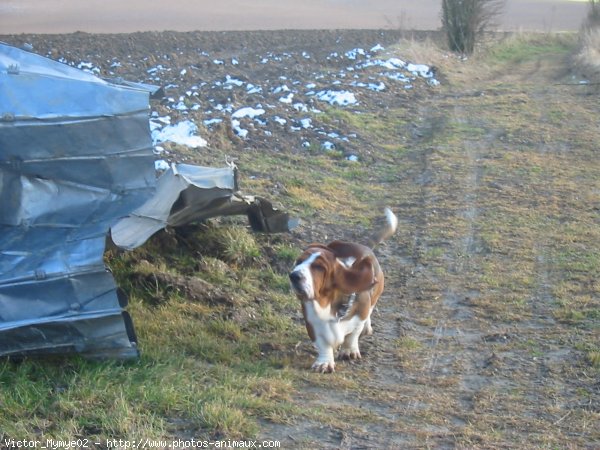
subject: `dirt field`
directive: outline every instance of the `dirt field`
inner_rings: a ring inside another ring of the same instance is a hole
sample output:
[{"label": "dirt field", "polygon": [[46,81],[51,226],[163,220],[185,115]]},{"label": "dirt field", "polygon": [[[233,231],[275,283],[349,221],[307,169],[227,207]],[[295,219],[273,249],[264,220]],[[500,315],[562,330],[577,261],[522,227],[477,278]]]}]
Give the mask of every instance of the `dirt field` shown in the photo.
[{"label": "dirt field", "polygon": [[[382,28],[401,29],[436,30],[440,27],[440,0],[417,1],[381,0],[360,1],[354,0],[305,0],[301,2],[283,2],[279,0],[256,0],[250,3],[238,0],[225,0],[218,2],[203,0],[178,0],[174,2],[164,2],[156,0],[131,0],[124,2],[101,0],[4,0],[0,5],[0,28],[3,34],[24,32],[33,33],[65,33],[79,31],[102,33],[123,33],[141,31],[196,31],[307,29],[378,29]],[[498,24],[501,30],[518,31],[522,30],[552,32],[578,30],[586,12],[586,2],[562,0],[508,0],[504,14],[499,19]]]},{"label": "dirt field", "polygon": [[[259,412],[250,414],[258,424],[256,438],[281,440],[283,448],[332,449],[477,448],[596,448],[600,440],[599,253],[600,168],[597,161],[598,97],[568,71],[569,44],[557,38],[503,44],[497,52],[463,61],[419,40],[426,35],[401,43],[400,31],[360,31],[141,33],[122,35],[38,35],[0,36],[1,40],[17,45],[31,43],[35,51],[100,74],[166,86],[164,97],[151,103],[155,123],[167,117],[171,124],[191,119],[209,146],[197,149],[165,142],[156,158],[217,166],[235,158],[242,174],[242,188],[262,194],[303,219],[302,225],[290,235],[263,242],[267,253],[279,242],[297,249],[309,242],[338,238],[361,239],[383,204],[391,205],[401,219],[398,234],[377,251],[387,276],[386,290],[373,317],[374,335],[363,342],[361,362],[340,362],[334,375],[311,374],[309,369],[314,352],[302,333],[298,310],[286,307],[296,331],[282,331],[282,341],[262,342],[256,357],[295,380],[286,393],[261,392],[296,408],[267,417]],[[169,409],[169,437],[216,433],[199,419],[187,420]],[[317,99],[319,91],[355,93],[357,103],[341,105]],[[394,67],[390,58],[436,66],[420,73]],[[232,126],[231,115],[245,107],[264,110],[256,118],[244,117]],[[240,323],[244,333],[261,335],[242,319],[242,313],[229,311],[229,320]],[[151,354],[152,330],[142,332],[141,350]],[[286,263],[275,259],[274,270],[285,280]],[[110,432],[97,425],[88,429],[104,437]],[[138,315],[138,328],[148,328]],[[392,65],[366,64],[378,60]]]}]

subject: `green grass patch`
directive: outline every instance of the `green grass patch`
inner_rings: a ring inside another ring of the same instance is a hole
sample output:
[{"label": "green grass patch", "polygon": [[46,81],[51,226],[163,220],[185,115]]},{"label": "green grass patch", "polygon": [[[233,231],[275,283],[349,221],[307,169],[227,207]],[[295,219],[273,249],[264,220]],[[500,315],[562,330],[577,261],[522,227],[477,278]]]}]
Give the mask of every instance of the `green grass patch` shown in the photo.
[{"label": "green grass patch", "polygon": [[[214,223],[172,232],[160,232],[145,246],[132,252],[106,255],[116,277],[130,296],[129,310],[134,319],[142,353],[140,360],[130,363],[92,362],[77,358],[46,361],[0,362],[0,435],[25,439],[70,439],[79,436],[94,440],[112,439],[171,438],[192,431],[194,436],[208,438],[249,439],[258,433],[260,419],[286,423],[303,412],[290,400],[294,375],[285,368],[291,362],[288,353],[305,334],[303,327],[290,318],[290,312],[298,309],[297,301],[289,294],[287,275],[265,264],[265,254],[269,240],[261,241],[243,227],[225,223],[222,227]],[[215,282],[224,281],[213,294],[208,284],[205,300],[192,300],[185,289],[168,289],[160,282],[185,283],[199,275]],[[294,250],[283,241],[268,252],[284,266],[294,257]],[[265,350],[265,343],[281,342],[280,354]],[[157,277],[158,286],[145,282],[151,275],[167,273],[171,278]],[[237,309],[221,303],[223,292],[228,292]]]},{"label": "green grass patch", "polygon": [[486,60],[491,63],[502,64],[517,64],[535,60],[550,55],[566,55],[573,51],[576,40],[575,34],[516,34],[508,37],[499,42],[492,45],[486,50]]}]

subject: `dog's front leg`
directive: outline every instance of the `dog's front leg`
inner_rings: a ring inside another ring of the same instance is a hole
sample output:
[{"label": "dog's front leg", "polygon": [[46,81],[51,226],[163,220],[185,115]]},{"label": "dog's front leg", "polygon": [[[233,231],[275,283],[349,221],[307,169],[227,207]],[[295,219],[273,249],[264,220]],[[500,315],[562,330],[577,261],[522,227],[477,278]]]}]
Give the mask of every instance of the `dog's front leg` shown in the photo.
[{"label": "dog's front leg", "polygon": [[316,339],[314,343],[316,347],[318,352],[318,356],[312,366],[312,368],[315,372],[326,373],[331,373],[335,371],[334,352],[333,347],[324,336],[317,335]]},{"label": "dog's front leg", "polygon": [[326,373],[331,373],[335,371],[334,350],[339,344],[343,337],[339,335],[338,324],[333,320],[324,320],[318,319],[313,322],[313,328],[315,332],[315,337],[314,344],[318,352],[318,356],[312,366],[312,369],[317,372]]},{"label": "dog's front leg", "polygon": [[339,355],[339,359],[348,359],[350,360],[361,359],[361,356],[359,348],[359,339],[365,327],[367,320],[361,321],[356,317],[342,323],[345,327],[345,338],[340,350]]}]

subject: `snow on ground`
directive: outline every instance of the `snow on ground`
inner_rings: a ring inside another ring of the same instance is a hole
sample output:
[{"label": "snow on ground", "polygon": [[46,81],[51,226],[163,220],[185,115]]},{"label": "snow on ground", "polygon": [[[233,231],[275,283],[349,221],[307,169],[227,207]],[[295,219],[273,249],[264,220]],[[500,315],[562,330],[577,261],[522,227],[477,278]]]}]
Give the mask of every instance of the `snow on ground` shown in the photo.
[{"label": "snow on ground", "polygon": [[152,140],[154,145],[168,141],[194,148],[204,147],[207,146],[207,141],[196,134],[198,129],[198,128],[192,121],[186,120],[173,125],[167,125],[161,128],[160,125],[160,120],[153,118],[150,122]]},{"label": "snow on ground", "polygon": [[328,90],[326,91],[321,91],[315,94],[315,97],[320,100],[328,103],[331,105],[336,105],[343,106],[352,105],[358,103],[356,97],[352,92],[346,91],[338,91]]},{"label": "snow on ground", "polygon": [[246,117],[253,119],[262,115],[265,114],[265,110],[261,108],[244,107],[234,112],[231,116],[232,119],[238,119]]},{"label": "snow on ground", "polygon": [[[146,69],[146,78],[140,82],[162,85],[167,93],[161,103],[150,119],[151,136],[158,155],[163,153],[162,143],[171,142],[193,148],[207,147],[208,143],[199,133],[198,123],[207,131],[223,123],[231,125],[231,129],[241,139],[272,139],[281,131],[303,134],[299,142],[303,145],[313,139],[322,150],[329,151],[336,149],[336,144],[356,138],[356,136],[342,136],[338,130],[325,128],[319,124],[319,115],[329,108],[342,108],[359,113],[361,103],[380,92],[392,89],[410,90],[419,79],[432,87],[438,85],[434,69],[427,65],[407,62],[393,55],[386,55],[383,45],[374,42],[372,46],[331,53],[319,61],[318,57],[305,51],[277,53],[269,52],[265,55],[252,56],[216,57],[199,50],[198,55],[208,64],[218,66],[219,75],[212,80],[206,78],[198,66],[171,67],[169,59],[155,55],[160,63]],[[294,78],[294,72],[287,69],[299,60],[310,60],[324,71],[311,73],[309,81],[304,75],[301,81]],[[269,76],[249,80],[251,74],[242,68],[250,62],[264,66]],[[63,58],[63,62],[97,74],[101,70],[92,62],[71,63]],[[116,76],[126,62],[113,59],[109,61],[109,75]],[[358,161],[356,155],[345,155],[349,161]]]}]

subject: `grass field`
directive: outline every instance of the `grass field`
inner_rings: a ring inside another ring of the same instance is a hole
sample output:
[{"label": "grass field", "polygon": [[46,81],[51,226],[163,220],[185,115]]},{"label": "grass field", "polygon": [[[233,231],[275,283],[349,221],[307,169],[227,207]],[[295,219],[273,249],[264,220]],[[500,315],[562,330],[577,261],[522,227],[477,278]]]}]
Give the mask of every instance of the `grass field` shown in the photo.
[{"label": "grass field", "polygon": [[[92,447],[107,448],[106,439],[278,439],[284,448],[484,448],[593,449],[600,443],[600,219],[599,106],[597,92],[570,73],[569,61],[577,40],[568,34],[504,37],[465,62],[428,44],[404,40],[388,52],[426,53],[441,75],[442,85],[407,101],[389,94],[384,105],[359,115],[332,108],[313,119],[355,132],[359,138],[346,145],[361,155],[361,164],[345,160],[342,152],[302,151],[227,150],[241,157],[242,185],[247,191],[272,197],[304,222],[300,229],[289,235],[252,235],[242,219],[224,219],[161,233],[135,252],[107,254],[106,261],[128,295],[142,354],[136,362],[92,362],[74,358],[46,361],[0,362],[0,448],[9,447],[4,439],[89,439]],[[365,340],[361,362],[340,362],[334,375],[312,374],[309,369],[315,353],[306,336],[298,302],[289,292],[286,273],[302,246],[313,240],[363,237],[383,205],[391,206],[401,219],[398,234],[377,251],[386,274],[386,290],[373,317],[374,335]]]}]

